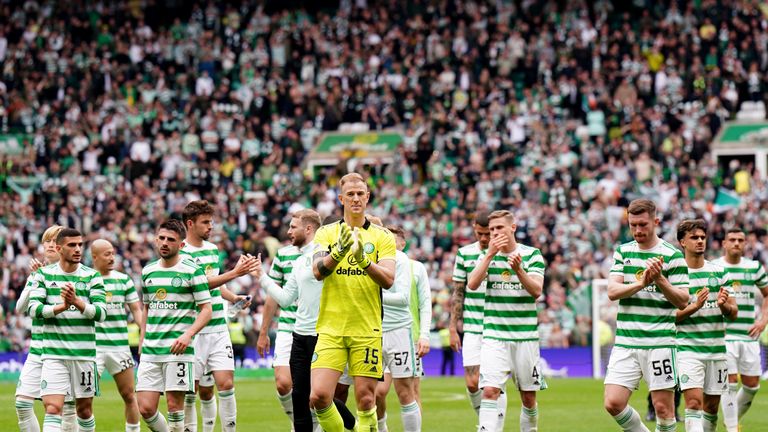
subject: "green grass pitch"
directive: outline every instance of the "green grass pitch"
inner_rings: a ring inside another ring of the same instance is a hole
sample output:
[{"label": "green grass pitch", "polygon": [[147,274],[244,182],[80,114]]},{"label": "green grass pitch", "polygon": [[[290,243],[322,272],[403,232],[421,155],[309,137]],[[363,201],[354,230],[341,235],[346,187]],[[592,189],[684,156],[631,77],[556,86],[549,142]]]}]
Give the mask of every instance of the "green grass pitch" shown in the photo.
[{"label": "green grass pitch", "polygon": [[[589,379],[549,379],[549,389],[539,394],[539,430],[543,432],[608,431],[619,431],[618,427],[602,407],[603,386],[600,381]],[[427,378],[422,381],[423,431],[474,431],[477,420],[465,394],[463,377],[447,378]],[[285,432],[290,430],[289,424],[278,403],[272,380],[254,379],[236,381],[238,409],[238,430],[266,432],[275,431]],[[112,380],[104,380],[102,388],[102,396],[96,399],[94,409],[98,431],[124,431],[123,405]],[[742,431],[768,431],[768,392],[757,394],[754,404],[742,423]],[[0,431],[18,430],[14,408],[14,383],[4,382],[0,384]],[[398,404],[392,391],[388,400],[388,427],[391,432],[402,431]],[[512,431],[518,430],[519,399],[510,394],[507,420],[505,430]],[[644,416],[646,411],[645,388],[633,394],[631,404]],[[42,420],[42,405],[38,402],[34,407]],[[684,425],[680,422],[677,430],[684,431]],[[721,423],[717,430],[725,430]],[[650,430],[654,430],[653,425],[649,424]],[[144,424],[141,430],[148,430]],[[216,431],[221,431],[217,424]]]}]

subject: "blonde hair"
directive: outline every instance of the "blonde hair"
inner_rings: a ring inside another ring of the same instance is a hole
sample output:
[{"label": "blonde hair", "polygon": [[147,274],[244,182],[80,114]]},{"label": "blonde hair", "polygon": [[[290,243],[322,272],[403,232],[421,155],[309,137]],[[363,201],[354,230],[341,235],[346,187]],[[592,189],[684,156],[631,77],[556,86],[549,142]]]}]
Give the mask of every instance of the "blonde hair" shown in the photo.
[{"label": "blonde hair", "polygon": [[504,218],[507,223],[515,223],[515,217],[513,213],[507,210],[498,210],[491,212],[488,216],[488,221],[500,218]]},{"label": "blonde hair", "polygon": [[311,225],[315,230],[321,226],[321,220],[319,214],[315,210],[309,209],[302,209],[294,213],[292,217],[300,220],[302,224],[307,225]]},{"label": "blonde hair", "polygon": [[366,180],[361,174],[354,172],[342,176],[339,182],[339,188],[343,187],[345,184],[350,183],[357,182],[361,182],[367,186]]},{"label": "blonde hair", "polygon": [[52,225],[43,232],[42,239],[43,243],[52,241],[56,240],[59,234],[65,227],[58,225]]}]

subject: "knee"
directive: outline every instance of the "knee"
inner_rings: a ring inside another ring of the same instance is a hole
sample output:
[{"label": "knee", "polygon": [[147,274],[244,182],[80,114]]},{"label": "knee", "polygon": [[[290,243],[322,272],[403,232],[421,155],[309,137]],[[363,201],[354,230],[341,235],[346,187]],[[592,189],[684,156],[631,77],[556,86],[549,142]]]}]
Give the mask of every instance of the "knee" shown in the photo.
[{"label": "knee", "polygon": [[201,400],[209,400],[213,399],[214,395],[213,387],[204,387],[200,386],[199,389],[199,395]]},{"label": "knee", "polygon": [[121,388],[119,391],[121,396],[123,400],[126,405],[131,405],[135,403],[136,401],[136,397],[135,393],[133,389],[129,389]]},{"label": "knee", "polygon": [[310,404],[313,408],[318,409],[324,408],[330,405],[332,401],[332,396],[329,392],[319,389],[312,389],[310,396]]},{"label": "knee", "polygon": [[536,405],[536,393],[534,392],[524,392],[521,396],[522,404],[527,408],[531,409],[535,407]]},{"label": "knee", "polygon": [[146,403],[142,403],[140,400],[138,404],[140,414],[144,419],[148,419],[155,415],[157,411],[157,407],[150,405],[152,404]]},{"label": "knee", "polygon": [[685,405],[686,409],[693,410],[702,410],[702,405],[703,405],[702,401],[697,398],[693,397],[689,398],[685,398]]},{"label": "knee", "polygon": [[401,405],[410,404],[414,399],[414,393],[411,385],[403,386],[399,388],[396,388],[398,399]]},{"label": "knee", "polygon": [[51,415],[61,415],[62,413],[62,406],[57,405],[52,403],[45,403],[45,413]]},{"label": "knee", "polygon": [[[234,381],[232,377],[228,377],[218,381],[216,385],[219,391],[223,391],[232,390],[234,387]],[[210,393],[213,394],[213,390],[211,388]],[[202,391],[201,394],[202,396]]]},{"label": "knee", "polygon": [[278,393],[282,395],[284,395],[288,393],[292,390],[292,383],[290,379],[281,378],[276,381],[276,388]]},{"label": "knee", "polygon": [[500,393],[500,389],[495,387],[487,386],[483,388],[482,398],[485,399],[497,400],[499,397]]},{"label": "knee", "polygon": [[621,401],[613,398],[605,397],[604,400],[604,408],[610,415],[615,416],[622,412],[626,407],[626,402]]},{"label": "knee", "polygon": [[[674,408],[664,401],[654,401],[653,403],[657,418],[667,419],[675,417]],[[702,403],[698,402],[698,408],[692,408],[695,409],[700,409],[701,404]]]},{"label": "knee", "polygon": [[471,393],[475,393],[479,390],[478,383],[474,382],[476,383],[468,383],[467,386],[467,390]]},{"label": "knee", "polygon": [[77,412],[78,417],[83,419],[87,419],[91,417],[93,413],[91,405],[86,407],[78,407]]},{"label": "knee", "polygon": [[359,395],[358,403],[358,407],[364,410],[372,409],[375,405],[375,392],[366,392],[365,394]]}]

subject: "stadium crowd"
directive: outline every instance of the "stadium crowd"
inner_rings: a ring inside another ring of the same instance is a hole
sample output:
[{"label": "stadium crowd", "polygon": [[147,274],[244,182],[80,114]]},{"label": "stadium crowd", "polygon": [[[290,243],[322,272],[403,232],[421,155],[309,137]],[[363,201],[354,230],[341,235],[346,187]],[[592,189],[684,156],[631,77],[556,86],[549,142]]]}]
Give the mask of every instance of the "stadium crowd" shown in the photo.
[{"label": "stadium crowd", "polygon": [[[724,122],[734,116],[742,102],[764,99],[768,64],[768,19],[753,2],[721,0],[608,2],[492,1],[343,1],[328,9],[271,10],[250,2],[27,2],[21,7],[0,3],[0,133],[25,136],[20,152],[0,154],[0,297],[3,350],[23,350],[27,342],[26,319],[11,312],[33,256],[39,255],[41,233],[55,222],[115,243],[124,269],[136,278],[153,253],[150,243],[156,223],[194,199],[206,198],[218,208],[217,239],[223,267],[231,268],[243,252],[272,257],[285,237],[291,212],[310,206],[325,216],[340,213],[331,184],[343,173],[345,164],[309,172],[301,164],[319,136],[343,123],[367,123],[371,130],[398,129],[405,135],[394,164],[366,166],[373,197],[369,208],[388,223],[402,226],[410,235],[409,254],[427,265],[433,294],[433,328],[448,325],[452,267],[458,246],[474,241],[470,222],[476,210],[507,208],[516,212],[520,242],[540,248],[549,266],[540,311],[542,346],[588,345],[591,338],[589,282],[607,275],[615,245],[629,239],[623,209],[632,198],[643,196],[656,200],[663,216],[662,233],[669,240],[679,219],[701,215],[710,221],[711,250],[717,252],[725,229],[738,224],[751,234],[749,257],[768,260],[768,185],[750,165],[719,166],[709,157],[710,143]],[[251,343],[255,343],[264,297],[246,277],[234,289],[254,292],[258,299],[242,318]],[[712,203],[720,186],[741,192],[742,211],[715,213]]]}]

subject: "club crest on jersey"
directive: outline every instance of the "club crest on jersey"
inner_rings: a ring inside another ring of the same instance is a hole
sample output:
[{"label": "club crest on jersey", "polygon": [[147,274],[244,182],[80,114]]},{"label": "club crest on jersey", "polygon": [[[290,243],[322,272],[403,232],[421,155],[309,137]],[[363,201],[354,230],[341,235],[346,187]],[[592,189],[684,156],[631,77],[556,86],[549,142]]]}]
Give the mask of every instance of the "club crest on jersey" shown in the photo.
[{"label": "club crest on jersey", "polygon": [[75,285],[75,288],[79,290],[83,290],[86,288],[86,284],[82,281],[77,281]]},{"label": "club crest on jersey", "polygon": [[167,292],[166,290],[161,288],[156,292],[156,299],[162,301],[166,299],[167,297]]},{"label": "club crest on jersey", "polygon": [[719,280],[715,277],[714,276],[710,276],[708,280],[708,285],[712,287],[717,287],[721,284],[719,284]]},{"label": "club crest on jersey", "polygon": [[172,286],[176,288],[181,287],[183,283],[183,282],[181,278],[182,277],[176,276],[172,279]]},{"label": "club crest on jersey", "polygon": [[363,249],[366,254],[370,254],[374,252],[375,248],[373,244],[369,242],[366,242],[363,247]]}]

